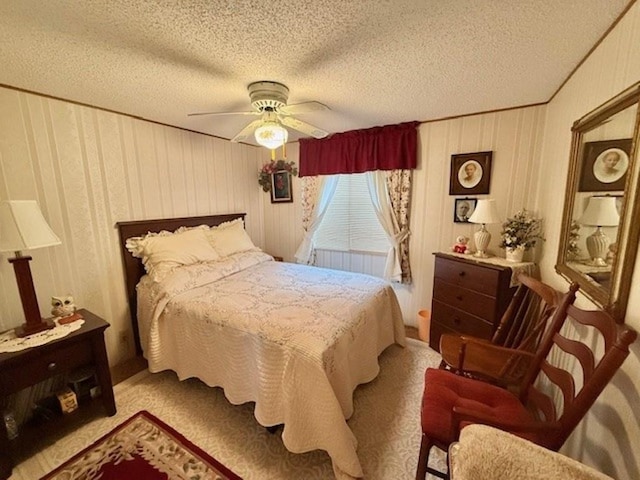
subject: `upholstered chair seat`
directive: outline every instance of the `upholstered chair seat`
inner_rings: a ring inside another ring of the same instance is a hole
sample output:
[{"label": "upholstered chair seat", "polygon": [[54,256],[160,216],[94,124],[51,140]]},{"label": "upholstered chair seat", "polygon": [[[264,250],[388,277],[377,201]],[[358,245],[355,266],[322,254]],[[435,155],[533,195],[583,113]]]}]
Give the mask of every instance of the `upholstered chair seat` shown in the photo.
[{"label": "upholstered chair seat", "polygon": [[[500,387],[483,383],[439,369],[430,368],[425,371],[425,383],[433,388],[425,389],[422,401],[422,407],[421,420],[423,433],[437,444],[448,445],[458,439],[459,432],[456,428],[453,418],[454,409],[468,409],[502,422],[507,421],[514,424],[529,423],[534,420],[532,415],[525,409],[517,396],[507,390]],[[520,435],[524,438],[535,441],[535,434],[528,433]]]}]

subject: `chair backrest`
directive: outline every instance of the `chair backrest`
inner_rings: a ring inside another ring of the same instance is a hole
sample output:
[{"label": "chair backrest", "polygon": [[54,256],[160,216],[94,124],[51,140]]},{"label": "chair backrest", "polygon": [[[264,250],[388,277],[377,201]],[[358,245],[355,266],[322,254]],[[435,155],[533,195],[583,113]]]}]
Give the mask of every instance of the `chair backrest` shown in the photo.
[{"label": "chair backrest", "polygon": [[[541,362],[539,375],[535,386],[534,379],[528,378],[528,386],[521,394],[521,400],[529,405],[545,422],[549,422],[555,426],[552,433],[546,434],[542,440],[544,446],[553,450],[560,448],[622,364],[629,353],[629,345],[635,341],[637,334],[633,329],[617,324],[609,314],[601,310],[588,311],[571,305],[567,308],[568,318],[562,333],[557,325],[550,326],[550,334],[543,339],[540,349],[549,355]],[[585,341],[567,338],[564,333],[571,324]],[[561,393],[562,403],[561,412],[556,407],[553,384],[557,389],[555,393]],[[581,370],[582,384],[577,390],[573,372]],[[592,348],[584,342],[597,346]]]},{"label": "chair backrest", "polygon": [[[517,276],[520,284],[501,320],[499,325],[492,339],[492,343],[501,346],[532,352],[536,350],[547,328],[550,319],[561,304],[564,298],[564,294],[545,284],[522,273]],[[573,303],[577,286],[571,286],[572,295],[569,303]]]},{"label": "chair backrest", "polygon": [[553,345],[549,339],[561,329],[567,317],[567,309],[575,300],[579,285],[573,282],[566,293],[559,292],[550,286],[524,274],[520,274],[518,278],[521,284],[504,316],[511,316],[510,323],[506,323],[502,333],[496,331],[497,342],[504,340],[507,347],[531,353],[531,357],[520,355],[514,355],[504,365],[501,374],[514,392],[526,392],[529,386],[535,379],[543,362]]}]

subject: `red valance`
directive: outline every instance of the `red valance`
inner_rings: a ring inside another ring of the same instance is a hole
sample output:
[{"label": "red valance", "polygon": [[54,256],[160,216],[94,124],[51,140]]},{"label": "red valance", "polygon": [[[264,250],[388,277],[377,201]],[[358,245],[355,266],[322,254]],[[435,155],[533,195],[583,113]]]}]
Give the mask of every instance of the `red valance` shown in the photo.
[{"label": "red valance", "polygon": [[300,161],[299,176],[308,176],[359,173],[378,170],[415,169],[417,164],[417,126],[420,122],[409,122],[400,124],[385,126],[334,134],[324,139],[300,139]]}]

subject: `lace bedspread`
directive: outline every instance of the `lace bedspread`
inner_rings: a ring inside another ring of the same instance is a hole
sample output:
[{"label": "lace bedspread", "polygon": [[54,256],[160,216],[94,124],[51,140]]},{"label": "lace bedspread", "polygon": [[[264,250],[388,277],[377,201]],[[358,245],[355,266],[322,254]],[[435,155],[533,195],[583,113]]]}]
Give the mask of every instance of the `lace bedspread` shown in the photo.
[{"label": "lace bedspread", "polygon": [[346,421],[353,413],[353,391],[358,385],[372,380],[379,372],[378,355],[392,343],[405,344],[402,316],[395,294],[388,283],[375,277],[275,261],[264,253],[251,251],[234,255],[223,261],[180,268],[159,284],[145,277],[138,286],[138,318],[142,345],[152,373],[171,368],[181,379],[197,377],[210,386],[221,386],[231,403],[256,402],[255,417],[264,426],[284,424],[283,442],[290,451],[298,453],[319,449],[327,451],[332,460],[337,478],[363,477],[363,472],[356,453],[357,442]]}]

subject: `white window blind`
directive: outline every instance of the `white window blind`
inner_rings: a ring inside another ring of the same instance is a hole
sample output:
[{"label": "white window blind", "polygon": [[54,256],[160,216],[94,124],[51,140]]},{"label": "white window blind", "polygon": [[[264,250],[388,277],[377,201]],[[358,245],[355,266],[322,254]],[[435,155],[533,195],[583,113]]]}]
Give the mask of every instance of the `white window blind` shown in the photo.
[{"label": "white window blind", "polygon": [[369,194],[365,174],[339,174],[339,179],[333,199],[328,207],[322,222],[314,238],[316,248],[321,249],[343,251],[354,251],[387,253],[390,247],[389,241],[376,216]]}]

